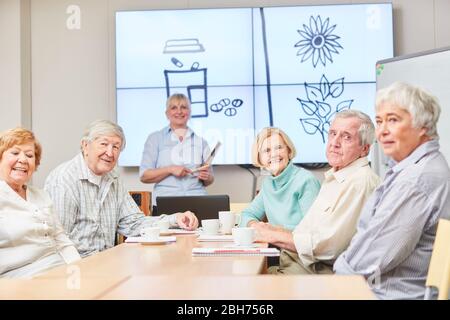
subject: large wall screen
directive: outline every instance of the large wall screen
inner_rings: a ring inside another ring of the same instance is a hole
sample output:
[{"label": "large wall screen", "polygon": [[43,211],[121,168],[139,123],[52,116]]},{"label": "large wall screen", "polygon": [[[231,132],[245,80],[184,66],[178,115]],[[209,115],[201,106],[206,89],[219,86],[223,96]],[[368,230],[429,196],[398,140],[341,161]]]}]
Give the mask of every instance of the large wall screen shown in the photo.
[{"label": "large wall screen", "polygon": [[359,4],[351,5],[176,10],[129,11],[116,13],[116,61],[117,121],[124,129],[128,145],[121,155],[119,164],[123,166],[136,166],[140,164],[143,147],[148,134],[162,128],[168,124],[165,114],[165,103],[168,95],[178,92],[186,94],[192,101],[192,117],[188,125],[213,146],[219,140],[223,145],[214,160],[214,164],[246,164],[251,162],[251,144],[260,129],[267,126],[280,127],[291,137],[298,151],[295,163],[326,163],[324,151],[330,121],[335,113],[347,109],[359,109],[373,116],[376,74],[375,62],[393,56],[392,4]]}]

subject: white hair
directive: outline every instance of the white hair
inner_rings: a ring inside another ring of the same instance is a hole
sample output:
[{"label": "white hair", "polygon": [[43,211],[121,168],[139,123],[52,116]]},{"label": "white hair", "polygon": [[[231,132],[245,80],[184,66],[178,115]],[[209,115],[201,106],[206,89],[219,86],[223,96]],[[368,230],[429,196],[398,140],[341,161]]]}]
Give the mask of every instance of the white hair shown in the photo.
[{"label": "white hair", "polygon": [[121,144],[121,152],[125,148],[126,142],[125,136],[122,128],[118,125],[110,121],[106,120],[95,120],[87,126],[84,132],[81,141],[81,145],[84,142],[91,142],[102,136],[109,136],[114,135],[120,138],[122,143]]},{"label": "white hair", "polygon": [[437,123],[439,119],[441,108],[436,97],[435,97],[422,88],[401,82],[395,82],[390,86],[378,91],[376,97],[376,111],[383,103],[389,103],[405,110],[411,114],[413,126],[416,128],[427,128],[427,135],[431,138],[438,137],[437,128]]},{"label": "white hair", "polygon": [[368,145],[372,145],[375,139],[375,129],[374,125],[372,121],[368,115],[358,110],[344,110],[336,113],[334,120],[340,118],[357,118],[360,122],[360,126],[358,132],[360,140],[360,146]]}]

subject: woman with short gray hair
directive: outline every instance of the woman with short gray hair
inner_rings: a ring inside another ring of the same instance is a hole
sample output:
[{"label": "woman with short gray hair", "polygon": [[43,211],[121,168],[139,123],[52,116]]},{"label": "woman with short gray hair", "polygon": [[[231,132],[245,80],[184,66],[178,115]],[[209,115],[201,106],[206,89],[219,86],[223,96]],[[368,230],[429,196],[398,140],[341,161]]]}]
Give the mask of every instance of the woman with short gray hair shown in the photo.
[{"label": "woman with short gray hair", "polygon": [[414,86],[401,82],[397,82],[392,85],[379,91],[376,97],[376,109],[378,110],[383,104],[388,103],[395,105],[407,111],[411,115],[413,126],[417,128],[427,128],[427,135],[431,138],[438,137],[437,130],[437,124],[441,110],[437,98],[432,95],[422,88]]},{"label": "woman with short gray hair", "polygon": [[376,284],[371,288],[380,299],[423,299],[425,291],[425,284],[438,222],[441,218],[450,219],[450,170],[444,157],[441,153],[436,128],[440,112],[440,107],[436,98],[421,88],[404,83],[395,83],[389,87],[378,91],[376,98],[376,135],[383,152],[392,159],[383,182],[375,191],[362,210],[357,232],[346,251],[341,254],[334,264],[334,270],[339,274],[359,274]]}]

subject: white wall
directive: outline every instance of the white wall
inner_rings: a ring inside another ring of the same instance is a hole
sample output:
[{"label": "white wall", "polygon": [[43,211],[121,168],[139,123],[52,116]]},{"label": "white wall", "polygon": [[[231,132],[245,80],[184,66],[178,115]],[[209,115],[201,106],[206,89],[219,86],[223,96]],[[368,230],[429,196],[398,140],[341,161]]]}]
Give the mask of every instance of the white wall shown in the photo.
[{"label": "white wall", "polygon": [[[42,143],[44,151],[42,164],[34,179],[34,184],[42,186],[49,171],[61,162],[70,159],[78,150],[79,139],[86,124],[97,118],[115,119],[114,10],[162,8],[178,8],[260,6],[277,5],[382,2],[386,1],[347,1],[343,0],[313,1],[276,1],[238,0],[234,1],[188,0],[79,0],[75,1],[59,0],[31,0],[31,49],[32,119],[32,128]],[[450,0],[393,0],[394,14],[395,54],[400,55],[450,45],[450,25],[445,13],[450,12]],[[228,193],[234,202],[248,202],[251,196],[252,177],[249,172],[236,166],[215,167],[216,182],[207,189],[210,194]],[[5,5],[10,8],[15,0],[0,0],[0,26],[7,24],[8,32],[4,28],[0,28],[0,43],[9,47],[6,58],[0,53],[0,69],[12,65],[7,61],[13,61],[13,74],[19,64],[16,60],[20,50],[17,46],[17,19],[13,9],[7,16],[2,9]],[[20,108],[21,92],[17,92],[17,79],[13,88],[7,93],[0,93],[0,105],[2,113],[0,120],[0,127],[11,127],[13,122],[21,117],[14,115],[10,120],[2,120],[4,105],[14,105],[12,113],[17,113]],[[138,182],[137,169],[121,169],[122,176],[129,189],[140,190],[151,190],[151,185],[145,185]],[[69,30],[65,24],[70,15],[66,13],[67,6],[77,4],[81,11],[81,29]],[[11,76],[5,77],[0,71],[0,84],[11,85]],[[5,39],[11,32],[11,25],[14,33],[13,39]]]},{"label": "white wall", "polygon": [[67,29],[67,21],[72,16],[66,13],[67,8],[75,1],[49,0],[38,0],[31,3],[32,56],[32,85],[33,89],[32,100],[33,109],[32,126],[43,147],[43,157],[41,166],[35,175],[34,184],[42,186],[47,175],[56,165],[74,156],[79,151],[79,142],[84,126],[95,119],[101,118],[114,119],[113,105],[110,101],[109,74],[109,60],[107,6],[107,0],[76,1],[81,10],[81,20],[80,29]]},{"label": "white wall", "polygon": [[29,0],[0,0],[0,109],[0,131],[21,125],[31,128],[31,105],[30,100],[31,96],[30,87],[30,28],[29,24],[30,16],[30,4]]}]

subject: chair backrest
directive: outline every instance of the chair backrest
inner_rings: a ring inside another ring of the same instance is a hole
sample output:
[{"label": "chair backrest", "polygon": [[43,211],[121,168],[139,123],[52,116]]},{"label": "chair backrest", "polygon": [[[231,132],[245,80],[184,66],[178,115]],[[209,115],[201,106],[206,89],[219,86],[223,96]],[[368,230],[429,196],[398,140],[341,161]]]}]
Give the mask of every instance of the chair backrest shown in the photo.
[{"label": "chair backrest", "polygon": [[230,203],[230,211],[240,214],[243,210],[249,206],[249,203],[238,203],[234,202],[236,203]]},{"label": "chair backrest", "polygon": [[[140,209],[146,216],[151,215],[152,215],[151,206],[151,192],[147,191],[129,191],[129,193]],[[115,245],[121,244],[125,241],[126,237],[118,233],[116,235]]]},{"label": "chair backrest", "polygon": [[129,193],[132,197],[141,210],[145,215],[150,215],[152,214],[151,209],[151,192],[147,191],[129,191]]},{"label": "chair backrest", "polygon": [[440,219],[438,225],[436,236],[434,244],[426,282],[427,291],[426,289],[425,299],[430,299],[430,287],[434,287],[438,289],[438,300],[447,300],[449,292],[450,272],[450,220]]}]

